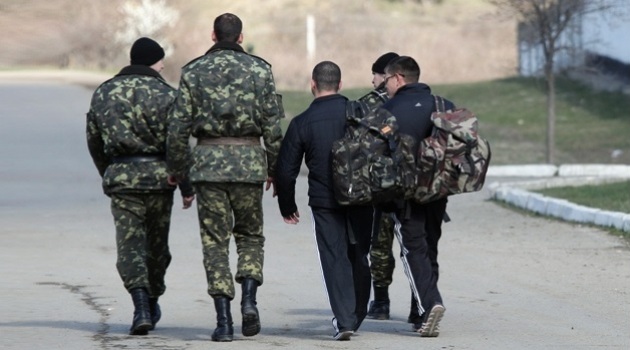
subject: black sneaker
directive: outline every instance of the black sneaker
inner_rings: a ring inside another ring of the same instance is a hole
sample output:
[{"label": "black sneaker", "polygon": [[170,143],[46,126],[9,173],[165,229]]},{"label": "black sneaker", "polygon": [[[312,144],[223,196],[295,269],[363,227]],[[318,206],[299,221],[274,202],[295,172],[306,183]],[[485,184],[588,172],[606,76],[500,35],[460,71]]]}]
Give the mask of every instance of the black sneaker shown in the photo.
[{"label": "black sneaker", "polygon": [[407,323],[416,324],[421,324],[422,322],[422,317],[418,315],[417,316],[417,312],[415,313],[410,313],[409,317],[408,315]]},{"label": "black sneaker", "polygon": [[390,320],[390,305],[389,301],[381,301],[373,300],[375,301],[370,301],[369,308],[367,315],[367,318],[379,320]]},{"label": "black sneaker", "polygon": [[419,333],[421,337],[437,337],[439,334],[439,324],[444,314],[445,310],[444,306],[440,304],[435,304],[428,314],[425,321],[420,325],[414,323],[413,328]]},{"label": "black sneaker", "polygon": [[340,330],[338,327],[337,323],[336,318],[332,318],[332,324],[335,331],[335,335],[332,337],[336,340],[341,341],[349,341],[354,332],[351,330]]},{"label": "black sneaker", "polygon": [[407,319],[407,323],[416,324],[420,324],[422,323],[423,319],[419,313],[419,311],[416,303],[414,301],[411,306],[409,315]]}]

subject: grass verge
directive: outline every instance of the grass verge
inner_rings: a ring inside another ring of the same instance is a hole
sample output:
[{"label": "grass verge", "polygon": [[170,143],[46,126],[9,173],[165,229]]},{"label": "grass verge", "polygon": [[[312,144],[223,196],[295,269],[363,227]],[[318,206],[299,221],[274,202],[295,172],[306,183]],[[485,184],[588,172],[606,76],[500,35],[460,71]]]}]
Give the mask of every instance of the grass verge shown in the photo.
[{"label": "grass verge", "polygon": [[[582,205],[593,208],[598,208],[604,210],[630,214],[630,181],[622,181],[620,182],[608,183],[596,185],[587,185],[575,187],[571,186],[542,189],[533,191],[549,197],[564,199],[576,204]],[[605,230],[615,235],[623,237],[630,242],[630,232],[628,232],[606,227]]]},{"label": "grass verge", "polygon": [[576,187],[570,186],[544,189],[535,191],[546,196],[565,199],[574,203],[590,207],[599,208],[605,210],[625,213],[630,214],[630,181],[619,182],[596,185],[587,185]]}]

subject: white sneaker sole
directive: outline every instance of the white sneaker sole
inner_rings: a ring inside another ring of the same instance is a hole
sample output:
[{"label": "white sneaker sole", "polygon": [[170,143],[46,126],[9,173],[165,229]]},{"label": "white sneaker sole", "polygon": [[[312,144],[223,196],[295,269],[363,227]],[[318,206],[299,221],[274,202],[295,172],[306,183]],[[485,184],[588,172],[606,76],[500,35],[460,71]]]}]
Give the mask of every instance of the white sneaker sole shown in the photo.
[{"label": "white sneaker sole", "polygon": [[430,311],[426,321],[422,325],[422,327],[417,330],[421,337],[437,337],[439,334],[439,324],[445,312],[445,308],[441,305],[435,305]]},{"label": "white sneaker sole", "polygon": [[334,339],[340,341],[345,341],[350,340],[350,339],[354,332],[352,331],[344,331],[337,333],[334,337]]}]

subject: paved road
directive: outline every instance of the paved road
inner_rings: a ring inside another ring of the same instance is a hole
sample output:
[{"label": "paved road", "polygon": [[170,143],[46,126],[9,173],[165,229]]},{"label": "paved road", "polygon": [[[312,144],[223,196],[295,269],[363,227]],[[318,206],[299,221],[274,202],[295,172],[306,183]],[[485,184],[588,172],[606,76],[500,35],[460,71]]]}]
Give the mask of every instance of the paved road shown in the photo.
[{"label": "paved road", "polygon": [[[441,275],[440,284],[447,309],[440,337],[432,339],[419,338],[405,322],[408,312],[409,288],[398,263],[392,288],[392,321],[367,320],[351,342],[333,342],[329,307],[323,289],[305,197],[299,198],[304,221],[295,227],[282,223],[274,199],[265,194],[266,246],[265,284],[258,291],[263,328],[260,335],[248,339],[240,336],[240,316],[235,312],[236,338],[234,343],[219,344],[209,341],[215,322],[211,299],[205,294],[205,283],[195,210],[174,210],[171,239],[173,261],[167,275],[168,290],[161,300],[164,315],[156,330],[146,337],[126,336],[132,314],[131,303],[116,272],[114,230],[107,198],[101,193],[100,182],[84,143],[84,117],[92,92],[81,87],[51,82],[34,82],[0,81],[0,326],[0,349],[11,349],[275,349],[575,349],[630,349],[630,251],[626,243],[597,229],[551,221],[514,212],[486,200],[486,192],[452,197],[448,209],[453,221],[445,225],[440,248]],[[305,178],[298,181],[304,195]]]}]

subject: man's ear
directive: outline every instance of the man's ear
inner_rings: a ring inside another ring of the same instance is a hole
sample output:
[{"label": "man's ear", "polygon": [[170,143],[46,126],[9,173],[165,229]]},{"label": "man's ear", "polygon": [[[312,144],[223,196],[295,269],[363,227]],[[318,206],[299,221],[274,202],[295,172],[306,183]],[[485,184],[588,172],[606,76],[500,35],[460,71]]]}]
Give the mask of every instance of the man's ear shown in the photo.
[{"label": "man's ear", "polygon": [[342,81],[340,81],[338,87],[337,92],[341,90],[342,88],[342,84],[343,86]]},{"label": "man's ear", "polygon": [[211,36],[212,40],[212,41],[216,43],[217,41],[216,33],[213,31]]},{"label": "man's ear", "polygon": [[402,75],[398,74],[394,74],[396,75],[394,76],[397,89],[405,85],[406,85],[405,79]]},{"label": "man's ear", "polygon": [[244,37],[242,33],[240,34],[239,35],[239,36],[237,40],[237,44],[240,44],[238,45],[242,44],[243,40]]},{"label": "man's ear", "polygon": [[315,95],[315,93],[317,90],[316,82],[312,79],[310,81],[310,86],[312,94]]}]

